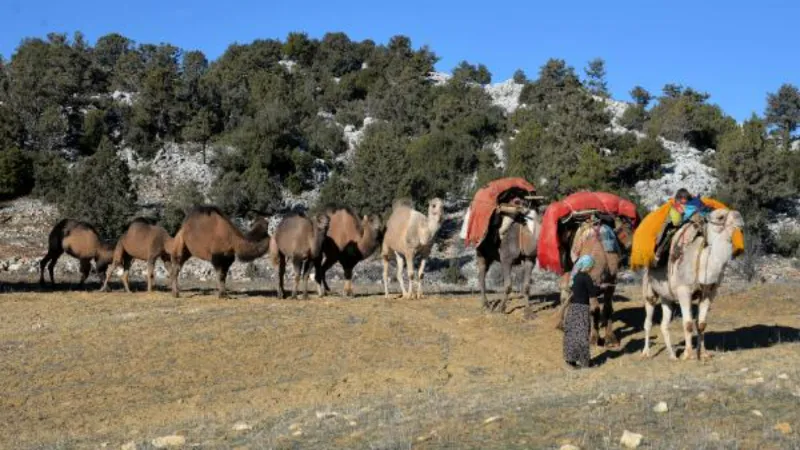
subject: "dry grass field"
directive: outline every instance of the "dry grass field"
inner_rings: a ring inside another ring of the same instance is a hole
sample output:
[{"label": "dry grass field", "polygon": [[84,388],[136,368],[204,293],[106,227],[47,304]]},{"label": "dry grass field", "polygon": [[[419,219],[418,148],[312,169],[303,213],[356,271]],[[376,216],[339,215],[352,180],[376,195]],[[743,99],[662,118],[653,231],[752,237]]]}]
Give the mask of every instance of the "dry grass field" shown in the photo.
[{"label": "dry grass field", "polygon": [[[232,300],[218,300],[210,290],[191,290],[178,300],[165,293],[32,292],[27,284],[11,282],[0,286],[0,425],[0,449],[155,448],[154,438],[171,435],[185,437],[184,448],[362,448],[366,449],[443,448],[558,448],[567,443],[583,448],[617,448],[624,429],[642,434],[644,449],[692,448],[769,449],[800,448],[800,285],[792,284],[727,287],[713,307],[707,341],[716,356],[709,362],[672,362],[667,357],[655,326],[655,358],[641,360],[643,310],[637,288],[623,288],[614,323],[623,344],[620,351],[595,350],[600,367],[568,372],[561,363],[561,334],[552,327],[552,296],[537,298],[527,307],[517,300],[510,315],[493,315],[482,312],[474,294],[436,294],[423,300],[385,299],[381,296],[331,297],[306,301],[280,300],[257,286],[237,286]],[[682,342],[679,319],[671,323],[674,340]],[[656,414],[652,406],[663,400],[670,411]]]}]

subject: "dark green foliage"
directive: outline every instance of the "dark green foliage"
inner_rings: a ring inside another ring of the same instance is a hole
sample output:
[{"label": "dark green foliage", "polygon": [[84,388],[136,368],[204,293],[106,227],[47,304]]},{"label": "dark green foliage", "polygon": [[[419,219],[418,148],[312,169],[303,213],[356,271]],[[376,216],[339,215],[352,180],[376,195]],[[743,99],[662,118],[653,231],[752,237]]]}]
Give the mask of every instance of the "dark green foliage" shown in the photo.
[{"label": "dark green foliage", "polygon": [[103,139],[94,155],[84,160],[70,176],[64,195],[59,204],[59,209],[64,216],[86,221],[95,225],[103,238],[114,239],[119,237],[136,211],[137,197],[132,185],[127,164],[118,157],[109,139]]},{"label": "dark green foliage", "polygon": [[408,175],[410,167],[406,151],[408,140],[393,126],[383,123],[376,123],[369,127],[356,151],[352,167],[347,173],[348,183],[351,187],[346,196],[347,203],[362,214],[380,214],[387,210],[395,199],[400,196],[409,194]]},{"label": "dark green foliage", "polygon": [[613,158],[614,170],[613,178],[617,187],[634,187],[637,181],[656,178],[660,175],[662,166],[668,162],[670,158],[669,153],[657,139],[649,137],[636,141],[635,137],[629,137],[633,143],[614,145],[616,151]]},{"label": "dark green foliage", "polygon": [[800,91],[796,86],[789,84],[784,84],[779,89],[777,93],[769,93],[767,97],[767,105],[765,113],[767,124],[775,127],[779,131],[785,150],[790,148],[792,134],[796,129],[800,121]]},{"label": "dark green foliage", "polygon": [[0,199],[5,199],[17,197],[26,194],[31,190],[33,181],[32,172],[32,162],[30,157],[17,148],[11,148],[0,150]]},{"label": "dark green foliage", "polygon": [[258,161],[254,161],[240,173],[236,171],[229,171],[220,178],[216,180],[212,188],[211,197],[213,203],[217,205],[227,214],[234,216],[243,216],[253,212],[260,214],[271,214],[277,211],[282,205],[282,198],[278,186],[270,176],[269,171]]},{"label": "dark green foliage", "polygon": [[777,149],[774,143],[767,139],[767,132],[765,124],[762,120],[754,116],[741,126],[727,132],[722,138],[715,159],[715,164],[720,181],[718,196],[743,214],[749,231],[764,237],[767,230],[765,224],[768,209],[793,192],[790,181],[790,168],[787,162],[788,154]]},{"label": "dark green foliage", "polygon": [[516,83],[520,84],[524,84],[528,82],[527,76],[526,76],[525,72],[521,69],[517,69],[514,73],[512,77],[513,81]]},{"label": "dark green foliage", "polygon": [[779,231],[774,237],[772,241],[772,251],[784,257],[796,257],[800,256],[800,231],[788,228]]},{"label": "dark green foliage", "polygon": [[491,74],[486,66],[482,64],[474,65],[471,64],[466,61],[461,61],[457,67],[453,69],[453,75],[452,82],[465,83],[470,82],[485,85],[491,83]]},{"label": "dark green foliage", "polygon": [[587,66],[584,70],[587,78],[586,83],[587,87],[593,94],[604,97],[609,97],[608,87],[606,77],[605,61],[601,58],[596,58],[588,62]]},{"label": "dark green foliage", "polygon": [[629,93],[631,97],[635,102],[635,103],[643,108],[646,108],[652,99],[652,95],[647,90],[642,87],[637,85]]},{"label": "dark green foliage", "polygon": [[83,131],[79,141],[81,151],[85,154],[91,154],[99,145],[103,137],[107,136],[106,118],[105,111],[96,109],[88,110],[84,116]]},{"label": "dark green foliage", "polygon": [[620,125],[631,130],[635,130],[639,131],[643,130],[645,124],[649,118],[649,115],[645,108],[639,104],[629,105],[619,120]]},{"label": "dark green foliage", "polygon": [[179,229],[187,213],[195,206],[205,203],[203,195],[195,182],[184,182],[174,186],[168,195],[162,211],[160,224],[173,236]]},{"label": "dark green foliage", "polygon": [[664,87],[664,94],[650,112],[650,119],[646,127],[649,134],[662,136],[672,141],[687,141],[692,145],[701,149],[710,148],[716,148],[722,135],[737,125],[734,119],[725,115],[718,106],[706,103],[709,97],[707,93],[702,93],[677,85],[669,84]]},{"label": "dark green foliage", "polygon": [[293,32],[288,34],[286,41],[283,46],[283,52],[286,58],[307,67],[311,66],[314,60],[319,44],[315,41],[310,40],[306,33]]},{"label": "dark green foliage", "polygon": [[67,168],[63,160],[58,154],[50,152],[40,152],[34,159],[34,186],[32,195],[49,203],[56,204],[63,200],[69,176]]}]

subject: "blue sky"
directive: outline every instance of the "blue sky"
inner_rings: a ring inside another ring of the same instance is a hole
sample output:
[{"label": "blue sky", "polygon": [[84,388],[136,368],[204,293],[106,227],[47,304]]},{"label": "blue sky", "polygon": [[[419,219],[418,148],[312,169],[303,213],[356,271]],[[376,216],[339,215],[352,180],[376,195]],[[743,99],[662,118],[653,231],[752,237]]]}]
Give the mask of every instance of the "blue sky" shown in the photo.
[{"label": "blue sky", "polygon": [[42,36],[51,31],[66,32],[82,31],[92,42],[101,35],[116,31],[138,42],[168,42],[186,49],[202,49],[211,59],[218,57],[231,42],[245,43],[257,38],[284,38],[289,31],[304,31],[317,38],[327,31],[344,31],[354,40],[369,38],[384,44],[392,34],[406,34],[415,46],[428,45],[442,59],[436,67],[447,72],[461,60],[487,64],[496,82],[510,77],[516,68],[521,68],[532,77],[549,57],[560,57],[579,69],[596,56],[606,59],[610,88],[615,98],[628,99],[628,90],[637,83],[657,94],[666,82],[676,82],[709,92],[714,101],[739,120],[763,111],[766,93],[775,91],[784,81],[800,85],[800,2],[780,1],[743,2],[739,1],[530,1],[483,2],[405,1],[386,2],[357,0],[348,2],[277,1],[141,0],[132,2],[37,0],[0,0],[0,10],[5,19],[0,31],[0,52],[7,60],[23,37]]}]

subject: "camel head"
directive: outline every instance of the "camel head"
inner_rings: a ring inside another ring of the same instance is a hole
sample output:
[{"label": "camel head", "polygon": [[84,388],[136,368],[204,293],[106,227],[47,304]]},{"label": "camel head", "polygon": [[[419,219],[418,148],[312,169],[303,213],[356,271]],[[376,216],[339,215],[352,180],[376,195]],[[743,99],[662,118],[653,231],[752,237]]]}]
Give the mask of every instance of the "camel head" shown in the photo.
[{"label": "camel head", "polygon": [[743,229],[745,224],[741,213],[737,211],[722,208],[712,211],[709,215],[707,222],[707,234],[709,238],[718,237],[724,239],[733,245],[735,256],[744,251],[744,242]]},{"label": "camel head", "polygon": [[633,242],[633,228],[631,223],[627,220],[623,219],[619,217],[615,217],[614,221],[615,223],[614,233],[615,233],[620,244],[626,252],[630,250],[632,246]]},{"label": "camel head", "polygon": [[428,207],[428,215],[427,215],[429,222],[432,221],[440,222],[442,218],[443,214],[443,201],[439,198],[434,198],[430,200]]},{"label": "camel head", "polygon": [[248,239],[253,240],[261,240],[265,239],[269,237],[269,221],[267,217],[261,217],[256,220],[253,223],[250,230],[246,235]]},{"label": "camel head", "polygon": [[330,216],[325,213],[321,213],[316,215],[312,221],[317,231],[322,231],[323,233],[327,232],[330,222]]},{"label": "camel head", "polygon": [[95,260],[96,272],[100,274],[104,274],[109,266],[113,260],[113,255],[115,247],[115,244],[108,242],[101,242],[98,250],[97,255]]},{"label": "camel head", "polygon": [[370,227],[375,233],[379,233],[382,229],[383,225],[381,218],[377,215],[364,215],[362,219],[362,228]]}]

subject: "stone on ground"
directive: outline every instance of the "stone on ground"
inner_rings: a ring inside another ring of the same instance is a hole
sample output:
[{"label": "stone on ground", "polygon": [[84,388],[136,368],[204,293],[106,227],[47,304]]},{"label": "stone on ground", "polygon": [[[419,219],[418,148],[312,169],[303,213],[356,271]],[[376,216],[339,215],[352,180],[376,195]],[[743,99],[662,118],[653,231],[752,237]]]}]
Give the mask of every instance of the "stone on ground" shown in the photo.
[{"label": "stone on ground", "polygon": [[625,429],[619,443],[624,447],[633,449],[638,448],[641,444],[643,437],[641,434],[631,432]]}]

